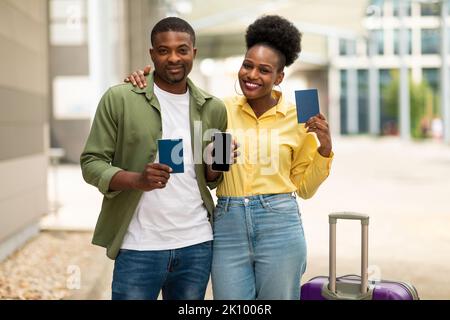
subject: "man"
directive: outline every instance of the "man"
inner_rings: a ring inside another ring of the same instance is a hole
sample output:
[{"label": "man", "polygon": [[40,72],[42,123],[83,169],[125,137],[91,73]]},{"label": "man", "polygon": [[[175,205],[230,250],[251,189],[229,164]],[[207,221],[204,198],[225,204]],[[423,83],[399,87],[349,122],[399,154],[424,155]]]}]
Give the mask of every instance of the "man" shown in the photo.
[{"label": "man", "polygon": [[[84,179],[99,189],[105,195],[92,242],[107,248],[107,256],[115,260],[112,288],[112,299],[156,299],[162,289],[163,299],[204,299],[210,272],[212,252],[211,248],[212,232],[208,217],[212,220],[213,201],[207,187],[214,188],[220,177],[202,160],[196,161],[196,146],[201,145],[201,154],[207,149],[208,141],[202,139],[204,133],[213,129],[225,131],[227,125],[225,107],[221,101],[196,87],[187,77],[192,68],[196,52],[194,30],[186,21],[171,16],[158,22],[152,30],[150,55],[156,69],[147,79],[148,86],[144,89],[135,88],[129,84],[114,86],[105,93],[99,104],[87,143],[81,157],[81,165]],[[171,168],[158,162],[157,139],[168,139],[183,138],[184,173],[171,174]]]}]

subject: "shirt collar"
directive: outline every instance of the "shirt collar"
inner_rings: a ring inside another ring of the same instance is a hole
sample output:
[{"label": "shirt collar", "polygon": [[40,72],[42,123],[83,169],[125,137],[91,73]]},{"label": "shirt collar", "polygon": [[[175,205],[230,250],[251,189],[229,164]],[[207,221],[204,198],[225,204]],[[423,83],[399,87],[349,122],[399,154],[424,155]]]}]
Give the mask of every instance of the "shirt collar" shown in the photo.
[{"label": "shirt collar", "polygon": [[[281,91],[273,90],[272,93],[273,96],[278,99],[278,104],[273,107],[267,111],[261,116],[263,117],[275,115],[276,113],[280,113],[285,117],[288,109],[288,105],[284,102],[284,97]],[[245,96],[240,96],[237,101],[237,103],[242,109],[244,111],[255,117],[254,111],[253,110],[250,105],[249,105]]]}]

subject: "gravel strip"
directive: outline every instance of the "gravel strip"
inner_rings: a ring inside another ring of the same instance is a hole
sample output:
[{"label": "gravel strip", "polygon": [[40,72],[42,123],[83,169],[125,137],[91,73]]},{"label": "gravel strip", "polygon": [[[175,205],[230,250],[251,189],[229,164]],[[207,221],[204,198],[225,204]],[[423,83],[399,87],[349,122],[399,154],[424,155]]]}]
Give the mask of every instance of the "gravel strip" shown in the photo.
[{"label": "gravel strip", "polygon": [[88,270],[90,264],[95,263],[94,257],[99,257],[99,249],[91,244],[92,233],[88,232],[73,232],[45,231],[38,235],[0,264],[0,299],[34,299],[55,300],[68,298],[81,284],[81,270]]}]

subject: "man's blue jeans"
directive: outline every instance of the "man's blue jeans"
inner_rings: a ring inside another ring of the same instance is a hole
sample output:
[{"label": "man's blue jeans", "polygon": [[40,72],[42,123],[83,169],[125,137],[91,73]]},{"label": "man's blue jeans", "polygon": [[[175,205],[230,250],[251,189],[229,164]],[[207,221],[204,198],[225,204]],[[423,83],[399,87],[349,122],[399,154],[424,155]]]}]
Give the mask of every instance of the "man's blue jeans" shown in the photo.
[{"label": "man's blue jeans", "polygon": [[115,261],[112,286],[112,300],[156,300],[162,289],[162,296],[164,300],[200,300],[204,299],[211,269],[212,249],[211,241],[173,250],[146,251],[126,250],[121,250]]},{"label": "man's blue jeans", "polygon": [[212,280],[214,299],[250,299],[291,299],[295,300],[300,298],[300,281],[306,267],[306,246],[300,214],[295,196],[288,194],[274,194],[245,197],[220,197],[215,210],[213,251]]}]

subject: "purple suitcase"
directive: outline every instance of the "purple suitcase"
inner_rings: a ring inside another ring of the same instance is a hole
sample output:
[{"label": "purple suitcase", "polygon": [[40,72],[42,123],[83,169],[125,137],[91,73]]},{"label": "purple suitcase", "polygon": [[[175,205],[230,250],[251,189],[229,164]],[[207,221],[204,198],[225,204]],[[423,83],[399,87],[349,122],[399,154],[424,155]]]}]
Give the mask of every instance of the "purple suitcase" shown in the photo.
[{"label": "purple suitcase", "polygon": [[[410,283],[382,280],[369,282],[368,277],[368,234],[369,216],[363,214],[346,212],[334,213],[329,215],[330,233],[329,272],[329,277],[323,276],[319,276],[311,279],[301,287],[301,299],[304,300],[418,300],[419,298],[417,291]],[[336,225],[338,219],[360,220],[362,227],[361,260],[361,276],[349,275],[336,278]]]}]

